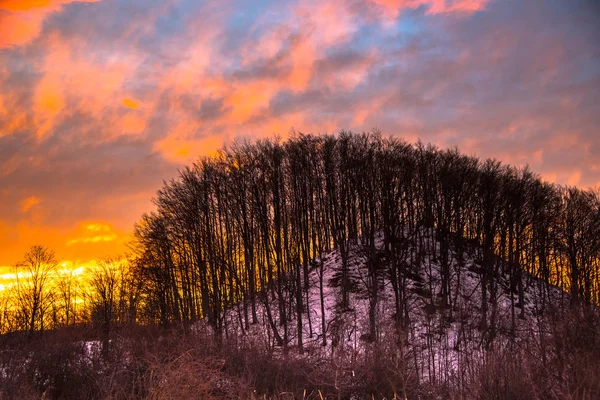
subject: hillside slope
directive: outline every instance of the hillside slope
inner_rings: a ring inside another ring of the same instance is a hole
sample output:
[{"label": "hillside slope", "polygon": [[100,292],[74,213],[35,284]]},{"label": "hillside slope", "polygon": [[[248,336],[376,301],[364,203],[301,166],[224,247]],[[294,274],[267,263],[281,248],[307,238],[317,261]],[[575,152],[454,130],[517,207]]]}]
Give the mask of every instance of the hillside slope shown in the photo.
[{"label": "hillside slope", "polygon": [[[358,379],[352,372],[354,363],[361,363],[374,349],[383,346],[390,351],[397,351],[410,379],[420,383],[456,381],[462,379],[458,374],[468,364],[485,361],[486,351],[516,346],[545,330],[545,311],[570,301],[570,296],[561,290],[523,272],[524,305],[519,304],[517,291],[511,288],[509,272],[502,272],[490,286],[498,289],[489,295],[485,330],[482,320],[481,281],[482,277],[481,250],[477,248],[466,249],[461,255],[451,250],[449,259],[451,283],[450,305],[444,305],[441,298],[441,276],[440,243],[430,231],[423,231],[418,246],[412,245],[405,254],[401,278],[405,289],[405,313],[400,327],[395,317],[395,296],[391,279],[386,273],[386,254],[382,237],[377,237],[376,244],[380,272],[378,278],[378,300],[376,306],[376,338],[370,338],[368,260],[365,247],[360,241],[354,241],[349,250],[350,303],[348,308],[340,308],[340,278],[342,266],[340,251],[334,250],[323,254],[311,264],[308,291],[303,297],[308,304],[303,315],[303,354],[299,353],[297,345],[297,320],[290,318],[287,323],[288,339],[287,353],[310,360],[334,360],[348,380]],[[280,321],[275,294],[263,295],[257,311],[260,322],[244,329],[243,306],[227,311],[226,336],[239,336],[240,343],[261,343],[275,353],[283,351],[270,333],[265,301],[268,297],[272,316],[279,330],[284,330]],[[325,318],[325,341],[323,341],[323,310]],[[323,301],[321,305],[321,289],[323,293]]]}]

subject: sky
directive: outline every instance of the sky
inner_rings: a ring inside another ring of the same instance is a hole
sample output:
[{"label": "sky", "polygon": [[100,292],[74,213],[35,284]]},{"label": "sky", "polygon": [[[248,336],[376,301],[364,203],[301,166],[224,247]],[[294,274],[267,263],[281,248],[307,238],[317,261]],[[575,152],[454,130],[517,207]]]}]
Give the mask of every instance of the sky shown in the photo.
[{"label": "sky", "polygon": [[30,246],[41,243],[55,250],[58,258],[74,265],[126,251],[134,223],[152,208],[151,198],[164,181],[176,176],[177,169],[234,141],[288,135],[293,129],[305,133],[333,133],[341,130],[370,131],[376,127],[386,134],[447,146],[457,146],[463,152],[521,166],[528,165],[548,181],[585,187],[600,185],[600,5],[596,0],[381,0],[257,1],[127,0],[0,0],[0,266],[9,266],[19,261]]}]

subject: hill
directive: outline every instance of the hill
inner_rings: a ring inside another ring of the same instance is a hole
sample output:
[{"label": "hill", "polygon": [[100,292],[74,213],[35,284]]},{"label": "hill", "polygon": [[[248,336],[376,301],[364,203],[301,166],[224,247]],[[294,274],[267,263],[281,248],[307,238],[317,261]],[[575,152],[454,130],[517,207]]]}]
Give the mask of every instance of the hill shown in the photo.
[{"label": "hill", "polygon": [[[450,303],[445,305],[442,299],[440,252],[441,244],[431,231],[423,230],[419,245],[413,243],[408,247],[402,262],[406,269],[402,274],[405,306],[401,318],[396,315],[393,277],[382,273],[378,281],[378,300],[375,306],[375,338],[370,331],[370,309],[372,305],[366,244],[357,239],[350,245],[348,256],[350,296],[347,307],[341,308],[340,284],[342,271],[341,253],[334,248],[311,262],[305,312],[301,327],[305,340],[300,352],[296,346],[289,348],[277,342],[269,327],[267,306],[277,303],[277,295],[261,293],[261,301],[257,308],[258,324],[248,326],[244,324],[244,308],[233,308],[225,314],[225,336],[241,349],[257,345],[269,349],[273,357],[281,359],[299,359],[337,369],[337,384],[329,381],[331,375],[318,368],[309,380],[322,394],[338,387],[347,396],[358,398],[374,394],[381,396],[392,394],[406,396],[417,392],[421,396],[434,395],[415,388],[431,387],[444,388],[450,393],[466,393],[490,358],[506,352],[515,356],[523,349],[553,339],[553,318],[558,310],[571,303],[571,295],[529,274],[524,275],[524,303],[519,303],[517,290],[511,289],[509,271],[502,271],[493,282],[495,288],[489,299],[489,307],[493,309],[486,321],[482,321],[480,248],[470,246],[460,254],[451,249],[449,259],[452,282]],[[364,375],[365,363],[373,354],[385,351],[382,362],[393,362],[393,369],[385,372],[387,388],[365,387]],[[520,390],[519,398],[528,398],[527,387],[517,382],[501,382],[517,392],[496,392],[502,398],[514,398]],[[379,269],[386,270],[389,262],[381,235],[375,241]],[[288,343],[296,343],[299,328],[296,317],[286,320]],[[192,328],[202,337],[210,337],[214,334],[207,324],[200,322]],[[284,324],[274,312],[274,324],[282,331]],[[549,351],[546,357],[560,356]]]},{"label": "hill", "polygon": [[162,186],[154,200],[156,210],[143,216],[136,226],[131,256],[102,261],[91,277],[82,307],[65,295],[68,285],[54,286],[42,279],[43,285],[17,286],[13,303],[1,314],[0,327],[5,331],[0,379],[8,396],[25,387],[40,394],[51,386],[74,398],[388,398],[558,399],[600,397],[600,320],[597,307],[600,297],[600,197],[597,191],[549,184],[527,168],[517,168],[421,143],[413,144],[377,133],[357,135],[343,132],[335,136],[295,135],[287,141],[272,140],[236,144],[212,157],[202,158]]}]

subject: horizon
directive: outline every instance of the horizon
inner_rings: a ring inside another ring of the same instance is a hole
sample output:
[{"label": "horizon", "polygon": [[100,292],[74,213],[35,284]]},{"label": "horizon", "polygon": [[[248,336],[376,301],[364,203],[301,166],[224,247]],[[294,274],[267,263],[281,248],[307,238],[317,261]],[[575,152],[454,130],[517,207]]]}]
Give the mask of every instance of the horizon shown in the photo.
[{"label": "horizon", "polygon": [[6,1],[0,1],[0,200],[0,278],[33,244],[43,244],[55,251],[58,259],[78,268],[100,257],[125,253],[135,221],[153,208],[151,200],[164,181],[176,177],[178,169],[239,139],[257,140],[280,135],[284,140],[292,129],[305,133],[364,132],[377,127],[387,135],[431,143],[442,148],[457,146],[462,153],[497,159],[514,166],[526,166],[549,182],[588,188],[600,186],[600,116],[597,103],[600,83],[600,36],[594,20],[600,13],[592,1],[415,0],[411,1],[265,2],[254,10],[234,2],[218,6],[185,1],[135,3],[131,1]]}]

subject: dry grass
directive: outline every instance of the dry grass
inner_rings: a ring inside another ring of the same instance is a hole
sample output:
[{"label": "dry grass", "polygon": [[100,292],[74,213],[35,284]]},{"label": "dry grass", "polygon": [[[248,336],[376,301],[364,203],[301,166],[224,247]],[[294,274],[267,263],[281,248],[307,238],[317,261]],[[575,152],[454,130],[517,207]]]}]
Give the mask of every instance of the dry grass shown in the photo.
[{"label": "dry grass", "polygon": [[39,399],[51,387],[57,388],[61,399],[245,399],[258,400],[301,399],[314,400],[358,398],[363,399],[570,399],[600,399],[600,317],[594,312],[560,313],[547,322],[550,328],[541,336],[532,336],[530,340],[488,351],[484,359],[473,353],[469,370],[458,371],[462,378],[460,382],[419,382],[411,364],[412,354],[399,349],[396,340],[376,342],[363,357],[355,360],[352,364],[318,353],[301,358],[294,355],[273,354],[260,345],[247,342],[243,345],[236,341],[215,343],[211,338],[148,330],[133,331],[113,338],[107,351],[88,352],[84,343],[85,336],[52,334],[30,341],[15,336],[9,339],[0,337],[0,399]]}]

